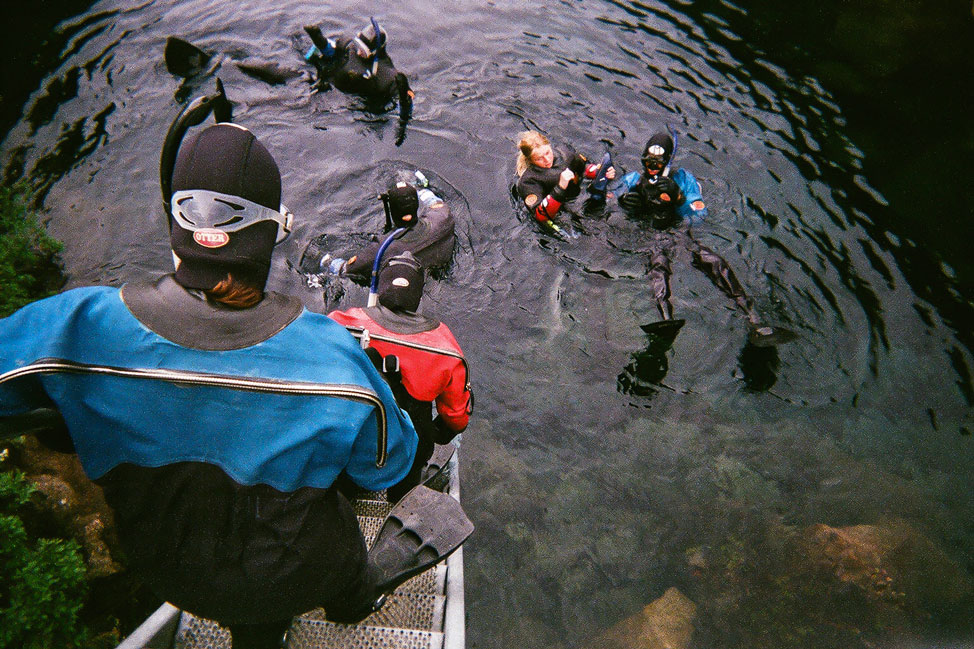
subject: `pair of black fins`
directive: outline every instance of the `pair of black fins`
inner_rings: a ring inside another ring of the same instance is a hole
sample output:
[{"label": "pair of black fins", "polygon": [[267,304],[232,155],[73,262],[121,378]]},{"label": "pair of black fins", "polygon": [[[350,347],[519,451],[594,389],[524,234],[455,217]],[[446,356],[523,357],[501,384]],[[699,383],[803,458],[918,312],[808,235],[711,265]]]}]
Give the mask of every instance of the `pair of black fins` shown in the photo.
[{"label": "pair of black fins", "polygon": [[[213,56],[194,45],[177,37],[170,36],[167,39],[164,51],[164,58],[167,69],[171,74],[186,79],[191,79],[205,72],[211,72],[220,66],[220,62],[211,64]],[[271,85],[280,85],[300,75],[300,71],[281,66],[273,62],[254,58],[232,61],[241,72]]]},{"label": "pair of black fins", "polygon": [[369,604],[345,618],[335,619],[325,611],[327,619],[340,623],[357,623],[380,609],[393,591],[403,583],[438,564],[459,548],[474,531],[474,527],[457,500],[450,495],[428,486],[439,484],[457,447],[452,443],[438,446],[423,472],[423,482],[407,493],[389,512],[368,553],[368,569],[373,586]]},{"label": "pair of black fins", "polygon": [[[770,347],[788,343],[798,338],[796,333],[783,327],[760,324],[755,325],[749,325],[748,338],[749,344],[759,347]],[[641,325],[641,329],[647,334],[671,345],[679,331],[686,322],[682,319],[669,319]]]}]

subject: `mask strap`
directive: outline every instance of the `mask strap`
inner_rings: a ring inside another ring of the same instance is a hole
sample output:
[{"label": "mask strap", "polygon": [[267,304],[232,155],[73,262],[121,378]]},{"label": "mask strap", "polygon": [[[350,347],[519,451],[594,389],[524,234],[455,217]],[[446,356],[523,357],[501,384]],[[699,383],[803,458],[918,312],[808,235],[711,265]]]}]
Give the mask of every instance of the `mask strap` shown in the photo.
[{"label": "mask strap", "polygon": [[387,229],[392,228],[394,223],[392,218],[390,202],[388,193],[383,193],[378,196],[382,201],[386,219],[386,225]]}]

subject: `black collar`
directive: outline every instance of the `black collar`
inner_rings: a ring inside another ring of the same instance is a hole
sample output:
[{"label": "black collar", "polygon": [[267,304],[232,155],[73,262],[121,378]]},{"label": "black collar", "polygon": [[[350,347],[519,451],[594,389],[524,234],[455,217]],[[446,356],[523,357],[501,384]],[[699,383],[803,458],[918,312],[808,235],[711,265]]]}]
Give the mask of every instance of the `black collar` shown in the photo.
[{"label": "black collar", "polygon": [[167,275],[152,283],[127,284],[122,287],[121,297],[128,309],[143,325],[164,338],[182,346],[200,350],[223,351],[250,347],[271,337],[283,329],[302,313],[303,305],[297,298],[266,292],[264,299],[254,307],[243,309],[234,309],[209,302],[206,298],[189,291],[177,283],[173,275]]},{"label": "black collar", "polygon": [[439,325],[440,321],[412,312],[399,312],[391,310],[380,304],[365,308],[366,314],[374,321],[388,331],[401,334],[415,334],[436,329]]}]

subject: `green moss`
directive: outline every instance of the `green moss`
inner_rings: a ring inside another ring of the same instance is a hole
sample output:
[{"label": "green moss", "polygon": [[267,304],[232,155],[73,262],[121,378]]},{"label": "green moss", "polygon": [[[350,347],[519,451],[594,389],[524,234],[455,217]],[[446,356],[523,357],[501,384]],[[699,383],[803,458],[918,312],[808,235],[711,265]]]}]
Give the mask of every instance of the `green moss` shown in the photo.
[{"label": "green moss", "polygon": [[26,206],[24,186],[19,185],[14,186],[0,186],[0,286],[4,287],[0,294],[0,317],[5,317],[28,303],[56,292],[63,284],[64,280],[58,258],[62,245],[48,235],[34,213]]},{"label": "green moss", "polygon": [[85,567],[78,544],[72,540],[33,538],[21,516],[30,499],[33,488],[18,470],[0,473],[0,593],[0,648],[39,649],[43,647],[81,647],[88,635],[79,618],[86,593]]}]

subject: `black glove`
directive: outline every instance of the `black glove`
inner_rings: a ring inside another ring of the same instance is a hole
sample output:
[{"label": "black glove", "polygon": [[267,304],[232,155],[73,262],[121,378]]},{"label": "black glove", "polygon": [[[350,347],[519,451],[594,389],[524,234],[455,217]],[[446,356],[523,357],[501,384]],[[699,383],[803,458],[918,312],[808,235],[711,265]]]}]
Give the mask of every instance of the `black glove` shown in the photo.
[{"label": "black glove", "polygon": [[434,428],[433,441],[438,444],[446,444],[452,441],[459,433],[447,426],[443,418],[438,416],[433,421]]},{"label": "black glove", "polygon": [[682,202],[683,197],[680,189],[676,182],[667,176],[661,176],[655,184],[648,185],[649,193],[648,199],[654,204],[661,206],[675,206]]},{"label": "black glove", "polygon": [[568,167],[575,175],[576,182],[582,178],[587,164],[587,160],[585,156],[579,153],[576,153],[570,162]]},{"label": "black glove", "polygon": [[626,210],[630,212],[637,212],[645,207],[641,193],[638,191],[629,191],[618,198],[619,204]]}]

